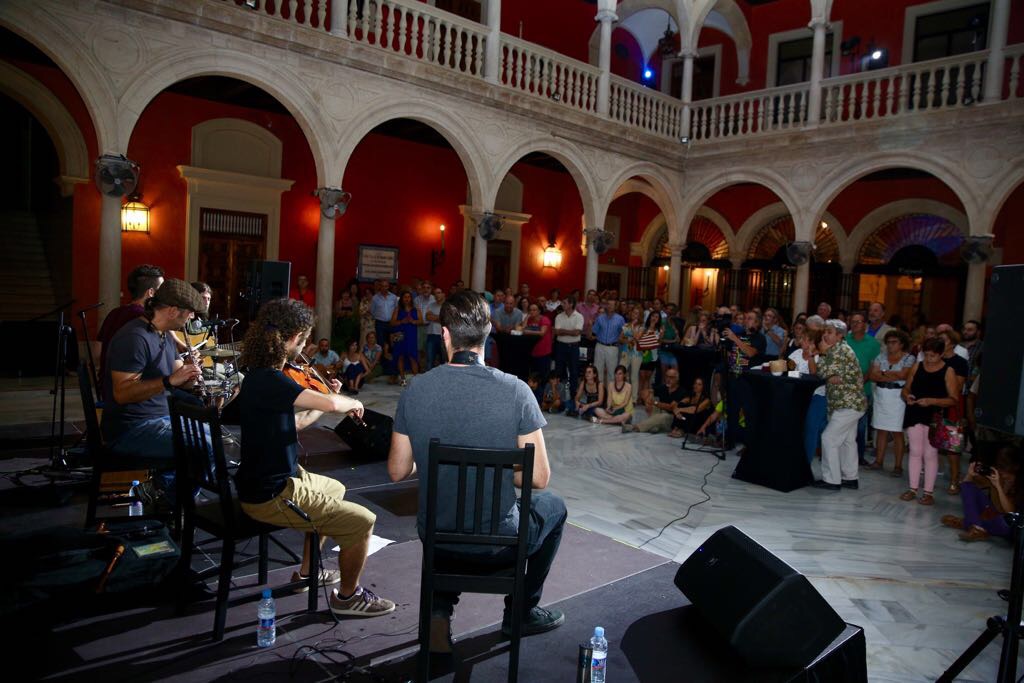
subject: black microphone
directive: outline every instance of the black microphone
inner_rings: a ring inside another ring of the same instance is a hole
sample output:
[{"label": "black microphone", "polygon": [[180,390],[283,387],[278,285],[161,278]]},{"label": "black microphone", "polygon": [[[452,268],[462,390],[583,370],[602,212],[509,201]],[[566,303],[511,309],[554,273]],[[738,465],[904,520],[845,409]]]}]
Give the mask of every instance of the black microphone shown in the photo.
[{"label": "black microphone", "polygon": [[304,511],[295,503],[291,500],[286,498],[282,498],[282,500],[286,505],[306,522],[311,523],[311,517]]}]

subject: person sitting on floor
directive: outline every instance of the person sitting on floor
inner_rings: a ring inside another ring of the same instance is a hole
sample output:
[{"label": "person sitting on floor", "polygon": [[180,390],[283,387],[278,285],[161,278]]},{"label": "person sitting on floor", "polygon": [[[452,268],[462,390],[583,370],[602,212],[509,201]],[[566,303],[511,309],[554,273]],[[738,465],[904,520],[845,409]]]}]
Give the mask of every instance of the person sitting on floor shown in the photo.
[{"label": "person sitting on floor", "polygon": [[617,365],[614,370],[612,383],[607,386],[605,407],[599,407],[595,409],[595,416],[590,419],[593,423],[620,425],[627,423],[632,418],[634,410],[632,395],[632,386],[626,380],[626,368],[622,365]]},{"label": "person sitting on floor", "polygon": [[672,429],[668,436],[674,438],[681,438],[686,434],[695,434],[704,425],[711,413],[711,401],[705,388],[705,384],[703,378],[697,377],[694,381],[691,394],[680,401],[673,412],[674,416],[672,423]]},{"label": "person sitting on floor", "polygon": [[975,460],[969,465],[967,479],[961,482],[960,489],[964,516],[945,515],[940,519],[943,525],[961,530],[960,539],[969,542],[983,540],[995,535],[1010,541],[1012,530],[1004,518],[1004,514],[1016,512],[1021,503],[1021,492],[1016,485],[1016,477],[1020,468],[1019,451],[1008,446],[998,450],[993,466],[986,466]]},{"label": "person sitting on floor", "polygon": [[357,395],[367,375],[367,367],[369,363],[360,351],[358,341],[354,340],[349,343],[345,356],[341,360],[341,375],[343,379],[343,388],[352,395]]},{"label": "person sitting on floor", "polygon": [[[338,569],[320,571],[322,585],[341,584],[329,598],[329,608],[336,615],[371,617],[392,613],[396,604],[359,585],[376,517],[363,506],[344,500],[345,486],[331,478],[311,473],[298,465],[297,431],[315,423],[324,412],[347,413],[362,417],[363,407],[360,401],[334,393],[326,394],[302,388],[281,371],[286,361],[294,360],[302,344],[313,328],[316,316],[307,305],[294,299],[274,299],[264,304],[246,333],[241,361],[249,370],[238,397],[241,410],[241,460],[235,479],[242,510],[254,520],[280,527],[319,532],[321,543],[329,537],[339,544]],[[308,575],[311,570],[309,547],[311,536],[307,535],[302,566],[292,577],[295,582]],[[332,390],[341,389],[338,380],[330,380]],[[292,506],[300,508],[310,519],[308,522]]]},{"label": "person sitting on floor", "polygon": [[594,418],[596,409],[600,407],[604,401],[604,388],[597,376],[596,368],[592,365],[587,365],[584,371],[583,381],[578,388],[575,398],[577,415],[584,419]]},{"label": "person sitting on floor", "polygon": [[541,407],[544,412],[557,413],[562,411],[562,398],[563,386],[560,381],[557,371],[551,371],[548,375],[547,383],[544,386],[541,398]]},{"label": "person sitting on floor", "polygon": [[669,431],[673,421],[674,412],[685,396],[685,390],[679,386],[679,371],[675,368],[669,368],[664,374],[664,383],[655,387],[653,391],[645,392],[644,402],[647,415],[632,424],[623,424],[622,432],[639,432],[656,433]]},{"label": "person sitting on floor", "polygon": [[364,377],[364,382],[368,382],[381,374],[382,370],[381,362],[383,358],[383,350],[377,342],[375,331],[369,331],[366,335],[366,341],[362,349],[362,353],[365,363],[366,373]]}]

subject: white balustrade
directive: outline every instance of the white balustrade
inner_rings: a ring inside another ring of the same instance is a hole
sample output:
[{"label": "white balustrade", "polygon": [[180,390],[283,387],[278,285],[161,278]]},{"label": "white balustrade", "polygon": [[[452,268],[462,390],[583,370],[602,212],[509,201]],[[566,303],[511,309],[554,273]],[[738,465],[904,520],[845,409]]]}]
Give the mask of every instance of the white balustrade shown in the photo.
[{"label": "white balustrade", "polygon": [[501,40],[501,61],[499,71],[499,82],[509,88],[528,93],[580,110],[590,112],[596,112],[598,79],[601,72],[595,67],[502,33]]},{"label": "white balustrade", "polygon": [[348,11],[347,22],[349,38],[357,42],[377,47],[421,61],[436,64],[467,75],[482,77],[485,42],[487,31],[482,25],[414,0],[347,0]]},{"label": "white balustrade", "polygon": [[1024,97],[1024,78],[1022,78],[1022,71],[1024,71],[1024,43],[1005,48],[1004,52],[1007,64],[1004,70],[1004,77],[1007,83],[1007,87],[1003,92],[1002,99],[1008,99],[1012,100]]},{"label": "white balustrade", "polygon": [[675,139],[681,137],[682,114],[683,106],[681,100],[613,75],[611,79],[609,117],[615,121],[659,135]]},{"label": "white balustrade", "polygon": [[247,11],[253,11],[301,26],[318,30],[329,31],[328,15],[330,0],[249,0],[246,4],[239,6]]},{"label": "white balustrade", "polygon": [[689,137],[694,141],[709,140],[753,135],[776,131],[783,131],[802,127],[807,119],[809,87],[806,83],[736,95],[698,101],[691,104],[691,125]]},{"label": "white balustrade", "polygon": [[947,58],[912,63],[895,67],[823,80],[823,111],[821,125],[828,125],[968,106],[981,100],[987,52],[982,51]]}]

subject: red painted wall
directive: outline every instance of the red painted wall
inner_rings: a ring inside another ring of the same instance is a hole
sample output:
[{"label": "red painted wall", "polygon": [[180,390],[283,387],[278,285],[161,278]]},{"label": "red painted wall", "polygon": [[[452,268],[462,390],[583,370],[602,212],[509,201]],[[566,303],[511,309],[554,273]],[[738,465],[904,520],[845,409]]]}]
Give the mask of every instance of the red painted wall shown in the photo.
[{"label": "red painted wall", "polygon": [[[546,293],[556,286],[564,291],[583,286],[585,274],[585,257],[581,254],[583,210],[579,192],[569,172],[560,172],[521,163],[516,163],[511,172],[524,184],[522,212],[532,214],[530,221],[522,227],[521,254],[518,282],[530,284],[532,293]],[[557,270],[542,267],[542,254],[552,236],[562,255],[562,266]]]},{"label": "red painted wall", "polygon": [[630,193],[616,199],[609,207],[608,214],[619,218],[620,224],[620,239],[618,248],[609,250],[601,257],[601,262],[621,265],[642,266],[641,258],[630,254],[630,242],[638,242],[642,239],[644,231],[650,223],[662,211],[655,202],[645,195],[637,193]]},{"label": "red painted wall", "polygon": [[937,178],[875,181],[856,181],[837,196],[827,209],[840,223],[849,234],[861,219],[875,209],[891,202],[911,198],[931,199],[943,202],[962,212],[963,206],[952,190]]},{"label": "red painted wall", "polygon": [[1015,264],[1024,263],[1024,218],[1024,184],[1020,184],[1011,194],[999,212],[994,231],[995,236],[994,245],[1003,249],[1002,264]]},{"label": "red painted wall", "polygon": [[440,225],[445,224],[445,258],[434,279],[445,287],[461,278],[463,219],[457,207],[467,203],[467,179],[460,160],[454,150],[409,142],[371,133],[356,148],[346,169],[343,186],[354,195],[347,212],[337,223],[335,258],[335,291],[340,290],[356,273],[359,243],[399,247],[399,282],[408,283],[414,278],[430,277],[430,251],[440,249]]},{"label": "red painted wall", "polygon": [[579,0],[562,0],[528,1],[503,1],[501,9],[501,32],[517,37],[524,39],[583,62],[589,62],[589,39],[595,28],[596,5],[586,3]]},{"label": "red painted wall", "polygon": [[315,167],[309,147],[301,130],[292,117],[165,92],[157,96],[143,112],[129,142],[128,157],[140,163],[142,171],[140,184],[145,202],[150,206],[151,234],[123,234],[122,284],[129,270],[141,263],[152,263],[162,266],[169,277],[183,277],[185,265],[185,232],[187,221],[187,187],[175,166],[191,164],[191,131],[196,124],[209,119],[229,117],[245,120],[266,128],[283,141],[282,177],[295,181],[291,189],[281,196],[281,214],[280,259],[293,262],[293,273],[307,273],[312,279],[314,272],[319,212],[317,200],[310,195],[316,188]]},{"label": "red painted wall", "polygon": [[718,192],[706,201],[705,205],[721,214],[731,226],[734,232],[738,232],[744,223],[752,214],[768,205],[781,201],[775,193],[761,185],[749,184],[742,184],[728,187]]},{"label": "red painted wall", "polygon": [[[641,48],[631,32],[621,28],[615,28],[612,34],[611,62],[610,67],[611,73],[635,82],[642,82],[644,59]],[[620,57],[619,52],[626,51],[626,57]],[[655,79],[654,83],[659,82]]]}]

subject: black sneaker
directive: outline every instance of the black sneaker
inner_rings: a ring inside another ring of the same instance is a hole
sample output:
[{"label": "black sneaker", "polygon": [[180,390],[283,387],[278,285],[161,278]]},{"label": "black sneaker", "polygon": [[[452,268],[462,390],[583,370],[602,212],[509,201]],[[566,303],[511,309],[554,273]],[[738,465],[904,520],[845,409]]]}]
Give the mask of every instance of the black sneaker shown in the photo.
[{"label": "black sneaker", "polygon": [[[522,635],[526,636],[543,633],[554,629],[562,625],[565,620],[564,614],[556,610],[550,610],[534,606],[524,618],[522,624]],[[511,621],[507,608],[503,615],[501,630],[504,635],[511,636]]]},{"label": "black sneaker", "polygon": [[858,480],[842,480],[841,486],[844,488],[854,489],[855,490],[859,488]]},{"label": "black sneaker", "polygon": [[842,488],[840,484],[831,484],[822,480],[815,480],[811,485],[812,487],[825,490],[834,491],[838,491]]}]

